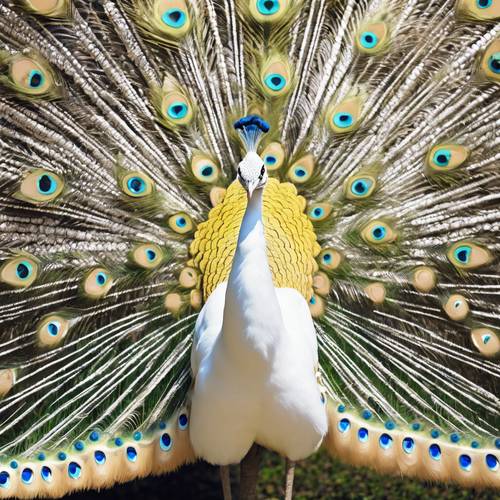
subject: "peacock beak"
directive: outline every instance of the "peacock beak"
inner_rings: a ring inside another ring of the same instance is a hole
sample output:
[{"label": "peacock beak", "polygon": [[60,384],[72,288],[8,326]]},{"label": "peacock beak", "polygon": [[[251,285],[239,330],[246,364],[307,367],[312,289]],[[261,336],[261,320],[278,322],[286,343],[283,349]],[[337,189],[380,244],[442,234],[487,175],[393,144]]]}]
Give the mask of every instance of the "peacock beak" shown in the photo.
[{"label": "peacock beak", "polygon": [[255,181],[249,181],[246,186],[247,193],[248,197],[248,200],[250,200],[254,191],[258,185],[259,183],[259,181],[257,180]]}]

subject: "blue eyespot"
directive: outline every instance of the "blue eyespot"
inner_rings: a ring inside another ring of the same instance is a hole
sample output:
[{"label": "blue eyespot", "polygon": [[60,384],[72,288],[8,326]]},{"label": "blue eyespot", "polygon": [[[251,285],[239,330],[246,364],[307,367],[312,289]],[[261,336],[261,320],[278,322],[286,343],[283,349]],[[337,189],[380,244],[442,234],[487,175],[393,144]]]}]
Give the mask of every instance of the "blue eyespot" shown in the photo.
[{"label": "blue eyespot", "polygon": [[472,460],[470,456],[465,454],[463,454],[459,456],[459,464],[461,468],[465,471],[469,471],[471,470]]},{"label": "blue eyespot", "polygon": [[17,265],[16,270],[16,274],[19,279],[24,280],[28,279],[31,275],[33,271],[33,268],[31,263],[27,261],[22,261]]},{"label": "blue eyespot", "polygon": [[127,455],[127,459],[131,462],[136,462],[137,458],[137,452],[135,448],[133,447],[127,447],[126,453]]},{"label": "blue eyespot", "polygon": [[338,404],[337,411],[340,413],[344,413],[346,409],[345,405],[341,404],[339,406]]},{"label": "blue eyespot", "polygon": [[323,208],[321,207],[316,207],[310,212],[310,216],[314,219],[319,219],[323,216],[325,212]]},{"label": "blue eyespot", "polygon": [[368,31],[363,33],[362,34],[360,38],[361,45],[365,48],[370,49],[374,48],[378,43],[378,37],[372,32]]},{"label": "blue eyespot", "polygon": [[50,321],[52,322],[48,323],[47,328],[48,333],[52,336],[57,336],[60,330],[60,322],[56,321]]},{"label": "blue eyespot", "polygon": [[186,217],[180,216],[176,218],[175,222],[178,228],[184,228],[187,224],[187,222],[185,218]]},{"label": "blue eyespot", "polygon": [[178,419],[178,424],[180,429],[183,430],[187,429],[188,425],[188,419],[187,415],[183,413],[183,414],[180,415]]},{"label": "blue eyespot", "polygon": [[62,452],[59,452],[57,456],[58,456],[58,459],[62,461],[66,460],[67,456],[66,453]]},{"label": "blue eyespot", "polygon": [[208,165],[201,168],[201,175],[205,177],[210,177],[213,173],[214,170],[212,166]]},{"label": "blue eyespot", "polygon": [[476,4],[478,8],[483,9],[489,8],[492,5],[493,1],[494,0],[476,0]]},{"label": "blue eyespot", "polygon": [[359,179],[352,183],[351,188],[351,193],[356,196],[363,196],[367,194],[373,183],[371,180],[367,179]]},{"label": "blue eyespot", "polygon": [[499,461],[497,457],[495,455],[491,454],[487,454],[485,458],[485,461],[487,466],[491,471],[495,472],[499,470]]},{"label": "blue eyespot", "polygon": [[177,8],[173,8],[166,11],[162,16],[162,21],[168,26],[174,28],[181,28],[186,22],[186,14],[181,10]]},{"label": "blue eyespot", "polygon": [[344,112],[339,112],[334,115],[333,120],[335,126],[339,128],[346,128],[350,127],[353,123],[354,121],[353,117],[350,113]]},{"label": "blue eyespot", "polygon": [[368,440],[368,436],[369,434],[367,429],[365,428],[360,428],[358,431],[358,438],[360,442],[367,442]]},{"label": "blue eyespot", "polygon": [[40,473],[43,480],[47,482],[51,482],[52,480],[52,473],[51,469],[47,466],[42,466],[41,471]]},{"label": "blue eyespot", "polygon": [[476,449],[480,447],[480,443],[479,442],[474,440],[474,441],[471,442],[471,447],[474,449]]},{"label": "blue eyespot", "polygon": [[83,442],[81,441],[77,441],[74,443],[74,447],[76,451],[83,451],[85,446]]},{"label": "blue eyespot", "polygon": [[273,73],[265,77],[264,82],[267,87],[273,91],[279,91],[283,89],[287,83],[285,77],[277,73]]},{"label": "blue eyespot", "polygon": [[146,256],[149,261],[154,261],[156,257],[156,253],[155,251],[151,249],[147,249],[146,252]]},{"label": "blue eyespot", "polygon": [[4,471],[0,472],[0,488],[8,488],[10,485],[10,476],[8,472]]},{"label": "blue eyespot", "polygon": [[441,458],[441,450],[438,444],[433,444],[429,446],[429,454],[433,460],[440,460]]},{"label": "blue eyespot", "polygon": [[36,89],[41,87],[42,86],[43,86],[45,80],[43,74],[40,70],[32,69],[34,70],[31,70],[28,76],[28,83],[29,87]]},{"label": "blue eyespot", "polygon": [[277,158],[273,155],[266,155],[264,159],[265,164],[271,166],[275,165],[277,162]]},{"label": "blue eyespot", "polygon": [[301,167],[297,167],[295,170],[295,175],[300,178],[301,178],[307,175],[307,171],[303,168]]},{"label": "blue eyespot", "polygon": [[460,441],[460,437],[459,434],[455,433],[452,433],[450,436],[450,441],[454,443],[458,443]]},{"label": "blue eyespot", "polygon": [[166,423],[162,421],[159,424],[159,428],[162,430],[166,429]]},{"label": "blue eyespot", "polygon": [[325,253],[322,258],[323,262],[326,264],[330,263],[332,259],[332,255],[329,253]]},{"label": "blue eyespot", "polygon": [[26,468],[22,470],[21,475],[21,479],[24,484],[28,484],[27,485],[32,483],[34,475],[33,470],[29,468]]},{"label": "blue eyespot", "polygon": [[440,436],[440,432],[436,429],[432,429],[430,433],[432,438],[436,439]]},{"label": "blue eyespot", "polygon": [[500,74],[500,52],[496,52],[491,56],[490,57],[488,61],[488,66],[490,70],[496,74]]},{"label": "blue eyespot", "polygon": [[96,464],[101,465],[105,464],[106,460],[106,456],[105,453],[99,450],[96,450],[94,453],[94,459],[96,463]]},{"label": "blue eyespot", "polygon": [[47,174],[43,174],[37,178],[37,188],[39,193],[43,195],[48,195],[52,194],[56,191],[57,187],[57,182],[51,175]]},{"label": "blue eyespot", "polygon": [[414,422],[412,425],[412,429],[415,431],[419,431],[421,428],[421,424],[418,422]]},{"label": "blue eyespot", "polygon": [[372,417],[372,412],[370,410],[366,409],[364,411],[363,409],[362,415],[361,413],[363,419],[368,420]]},{"label": "blue eyespot", "polygon": [[469,262],[472,251],[470,246],[460,246],[454,250],[454,255],[457,261],[463,264],[467,264]]},{"label": "blue eyespot", "polygon": [[89,439],[94,442],[99,440],[100,437],[98,432],[96,431],[92,431],[89,435]]},{"label": "blue eyespot", "polygon": [[70,462],[68,466],[68,474],[70,478],[74,479],[78,479],[81,475],[81,467],[78,463],[74,462]]},{"label": "blue eyespot", "polygon": [[164,451],[168,451],[172,448],[173,442],[172,438],[171,437],[168,433],[163,433],[160,438],[160,448]]},{"label": "blue eyespot", "polygon": [[385,428],[389,430],[391,430],[395,429],[396,426],[394,422],[392,421],[387,421],[385,424]]},{"label": "blue eyespot", "polygon": [[385,433],[381,435],[379,439],[379,444],[382,449],[387,449],[391,447],[393,442],[393,440],[391,436]]},{"label": "blue eyespot", "polygon": [[314,295],[312,295],[310,301],[308,302],[312,305],[316,304],[316,299]]},{"label": "blue eyespot", "polygon": [[439,167],[445,167],[449,165],[452,156],[451,151],[450,151],[446,149],[440,149],[435,152],[435,153],[433,157],[433,163]]},{"label": "blue eyespot", "polygon": [[146,184],[144,180],[139,177],[134,177],[129,178],[127,182],[127,186],[130,192],[136,195],[138,195],[142,193],[146,190]]},{"label": "blue eyespot", "polygon": [[345,433],[346,432],[350,429],[351,425],[349,420],[346,418],[342,418],[338,423],[338,429],[341,433]]},{"label": "blue eyespot", "polygon": [[277,0],[257,0],[257,8],[260,14],[265,15],[270,15],[274,14],[279,11],[280,7],[279,1]]},{"label": "blue eyespot", "polygon": [[120,437],[116,437],[118,438],[115,438],[114,443],[117,447],[119,447],[123,445],[123,441]]},{"label": "blue eyespot", "polygon": [[386,229],[382,226],[375,226],[372,230],[371,232],[373,239],[379,241],[383,239],[386,235]]},{"label": "blue eyespot", "polygon": [[96,276],[96,283],[100,286],[104,286],[106,283],[108,279],[107,275],[103,272],[99,272]]},{"label": "blue eyespot", "polygon": [[187,115],[188,111],[188,107],[186,103],[180,101],[176,101],[171,104],[168,108],[167,113],[169,117],[175,120],[183,119]]},{"label": "blue eyespot", "polygon": [[405,453],[409,454],[413,452],[415,449],[415,443],[413,439],[414,438],[407,437],[403,439],[402,444],[403,449]]},{"label": "blue eyespot", "polygon": [[138,431],[134,433],[133,438],[136,441],[140,441],[142,438],[142,433]]},{"label": "blue eyespot", "polygon": [[46,458],[45,454],[42,452],[38,454],[37,459],[40,461],[44,461]]},{"label": "blue eyespot", "polygon": [[11,464],[9,464],[12,469],[16,470],[18,467],[18,462],[14,460],[9,463]]},{"label": "blue eyespot", "polygon": [[488,343],[491,339],[492,338],[491,335],[487,334],[483,334],[482,336],[482,340],[484,345],[487,345]]}]

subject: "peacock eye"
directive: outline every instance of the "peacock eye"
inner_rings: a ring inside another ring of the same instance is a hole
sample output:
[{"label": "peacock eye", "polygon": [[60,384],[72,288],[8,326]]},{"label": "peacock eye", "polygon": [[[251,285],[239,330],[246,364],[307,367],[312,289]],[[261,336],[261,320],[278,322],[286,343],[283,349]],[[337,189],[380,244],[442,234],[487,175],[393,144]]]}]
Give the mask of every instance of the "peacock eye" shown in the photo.
[{"label": "peacock eye", "polygon": [[351,98],[348,98],[333,107],[327,114],[329,125],[333,132],[337,134],[345,134],[353,131],[358,127],[360,120],[362,108],[362,99],[359,97],[355,97]]},{"label": "peacock eye", "polygon": [[375,33],[369,31],[363,32],[360,37],[360,41],[361,45],[365,48],[370,49],[374,48],[377,44],[378,42],[378,38],[375,34]]},{"label": "peacock eye", "polygon": [[261,73],[262,89],[265,94],[271,97],[281,96],[287,93],[291,87],[291,68],[287,58],[284,56],[278,54],[269,58],[264,64]]},{"label": "peacock eye", "polygon": [[4,471],[3,471],[1,472],[0,473],[0,488],[4,488],[5,489],[10,487],[10,475],[8,472]]},{"label": "peacock eye", "polygon": [[283,89],[286,84],[286,80],[283,76],[276,73],[273,73],[266,76],[264,81],[268,88],[272,90],[273,91],[277,92]]},{"label": "peacock eye", "polygon": [[280,7],[279,2],[278,0],[257,0],[257,8],[260,13],[264,15],[270,15],[274,14],[278,11]]},{"label": "peacock eye", "polygon": [[165,35],[172,38],[179,39],[186,35],[191,26],[190,14],[186,4],[185,0],[148,0],[148,2],[137,2],[137,10],[139,15],[143,18],[145,29],[151,30],[151,34],[158,38],[165,38]]},{"label": "peacock eye", "polygon": [[25,7],[29,10],[39,15],[50,17],[58,18],[67,16],[70,8],[69,4],[69,0],[25,0]]},{"label": "peacock eye", "polygon": [[57,94],[54,78],[54,75],[47,62],[38,57],[33,57],[22,55],[15,55],[10,58],[9,73],[9,83],[12,88],[28,96],[40,96],[52,93]]},{"label": "peacock eye", "polygon": [[293,182],[297,184],[302,184],[309,180],[312,175],[314,168],[314,157],[310,154],[303,157],[299,158],[289,169],[287,173],[288,178]]},{"label": "peacock eye", "polygon": [[314,222],[319,222],[324,220],[331,214],[332,210],[332,205],[325,203],[318,203],[312,205],[307,212],[308,218]]},{"label": "peacock eye", "polygon": [[484,9],[488,8],[492,6],[493,0],[476,0],[476,4],[478,8],[483,9]]},{"label": "peacock eye", "polygon": [[28,174],[22,181],[18,192],[13,195],[15,197],[35,204],[49,202],[58,197],[61,193],[64,187],[64,183],[61,177],[45,169],[36,169]]},{"label": "peacock eye", "polygon": [[169,433],[163,433],[160,437],[160,446],[161,450],[166,451],[170,451],[173,445],[173,441]]},{"label": "peacock eye", "polygon": [[345,112],[339,112],[333,115],[333,121],[336,127],[342,129],[350,127],[353,123],[354,119],[351,113]]},{"label": "peacock eye", "polygon": [[448,172],[457,168],[466,162],[470,154],[470,150],[465,146],[453,144],[443,144],[434,146],[429,152],[427,156],[427,164],[430,173]]},{"label": "peacock eye", "polygon": [[365,242],[376,245],[391,243],[395,241],[397,237],[397,233],[386,223],[382,221],[374,221],[370,223],[362,230],[361,235]]},{"label": "peacock eye", "polygon": [[488,66],[492,72],[496,74],[500,74],[500,52],[496,52],[489,57],[488,62]]},{"label": "peacock eye", "polygon": [[364,199],[369,197],[373,192],[376,186],[376,182],[375,178],[366,176],[356,176],[347,180],[344,189],[344,194],[347,198],[352,200],[359,199]]},{"label": "peacock eye", "polygon": [[105,453],[99,450],[96,450],[94,453],[94,459],[96,463],[96,464],[101,465],[105,464],[106,460],[106,456]]},{"label": "peacock eye", "polygon": [[68,465],[68,476],[73,479],[79,479],[81,475],[81,467],[78,463],[74,462],[70,462]]},{"label": "peacock eye", "polygon": [[180,9],[176,8],[172,8],[164,12],[161,18],[163,22],[169,27],[177,29],[182,27],[186,24],[187,18],[186,14]]},{"label": "peacock eye", "polygon": [[121,181],[121,188],[123,192],[127,195],[131,197],[138,198],[144,197],[149,195],[153,192],[154,188],[154,184],[152,180],[146,175],[142,173],[138,172],[130,172],[123,177]]},{"label": "peacock eye", "polygon": [[276,142],[272,142],[266,146],[262,153],[262,158],[264,159],[264,163],[268,170],[276,170],[280,168],[283,164],[285,159],[285,152],[283,147],[280,143]]},{"label": "peacock eye", "polygon": [[415,442],[413,438],[409,437],[405,437],[402,442],[402,447],[405,453],[410,454],[415,450]]},{"label": "peacock eye", "polygon": [[251,14],[254,19],[261,23],[271,23],[276,22],[282,19],[288,11],[289,9],[290,0],[249,0],[249,9]]},{"label": "peacock eye", "polygon": [[191,232],[194,228],[194,224],[190,216],[183,212],[172,215],[168,219],[168,224],[171,229],[175,232],[179,234],[186,234]]},{"label": "peacock eye", "polygon": [[30,468],[24,468],[21,472],[21,480],[24,484],[28,485],[32,483],[33,482],[34,474],[32,469]]},{"label": "peacock eye", "polygon": [[179,120],[186,117],[188,110],[188,105],[184,102],[176,101],[168,106],[167,111],[168,116],[174,120]]},{"label": "peacock eye", "polygon": [[42,478],[44,481],[49,483],[52,482],[52,470],[47,466],[42,466],[40,473]]},{"label": "peacock eye", "polygon": [[1,281],[17,288],[26,288],[34,282],[38,274],[38,264],[34,259],[26,256],[17,256],[4,263],[0,269],[0,281]]},{"label": "peacock eye", "polygon": [[143,244],[135,247],[129,255],[129,259],[135,264],[140,267],[146,269],[154,269],[158,267],[162,262],[164,257],[164,253],[162,249],[157,245],[151,244]]},{"label": "peacock eye", "polygon": [[194,115],[192,106],[188,98],[179,90],[172,90],[164,94],[162,98],[159,110],[161,115],[164,120],[165,124],[172,127],[189,125],[192,120]]},{"label": "peacock eye", "polygon": [[388,26],[382,22],[365,25],[358,34],[355,39],[356,46],[359,51],[364,54],[371,55],[379,53],[387,47],[389,40],[389,33]]},{"label": "peacock eye", "polygon": [[379,439],[379,444],[382,449],[388,449],[392,446],[393,442],[393,440],[391,436],[385,433],[381,435]]},{"label": "peacock eye", "polygon": [[342,261],[342,255],[338,251],[331,248],[326,248],[322,250],[318,257],[320,266],[322,269],[329,270],[334,270],[338,268]]},{"label": "peacock eye", "polygon": [[67,333],[71,323],[64,317],[58,314],[52,314],[47,316],[41,320],[37,327],[37,334],[38,344],[43,347],[52,347],[60,343]]},{"label": "peacock eye", "polygon": [[[500,82],[500,39],[498,38],[487,46],[479,62],[478,72],[481,77],[493,82]],[[498,7],[497,17],[500,18],[500,3]]]},{"label": "peacock eye", "polygon": [[213,160],[208,157],[204,155],[196,155],[192,157],[191,165],[191,169],[193,174],[198,181],[205,183],[214,183],[219,177],[219,169]]},{"label": "peacock eye", "polygon": [[471,334],[471,339],[473,343],[476,348],[483,356],[488,357],[497,357],[500,352],[500,338],[496,331],[486,327],[481,327],[472,329]]},{"label": "peacock eye", "polygon": [[45,79],[42,72],[40,70],[34,69],[29,72],[27,81],[30,88],[37,89],[43,86]]},{"label": "peacock eye", "polygon": [[473,242],[467,241],[461,241],[463,242],[458,242],[452,245],[447,254],[449,260],[454,266],[460,269],[474,269],[491,263],[493,259],[491,253],[488,249]]},{"label": "peacock eye", "polygon": [[108,271],[104,268],[96,268],[89,272],[84,279],[83,284],[83,294],[89,298],[94,299],[101,298],[105,296],[113,285],[113,279]]}]

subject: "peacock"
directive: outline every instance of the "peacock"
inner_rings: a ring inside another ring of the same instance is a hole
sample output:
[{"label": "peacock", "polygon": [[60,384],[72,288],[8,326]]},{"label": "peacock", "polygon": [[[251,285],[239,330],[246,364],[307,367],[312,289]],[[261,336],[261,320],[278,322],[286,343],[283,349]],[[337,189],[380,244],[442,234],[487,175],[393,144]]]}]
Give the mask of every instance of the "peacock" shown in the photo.
[{"label": "peacock", "polygon": [[260,452],[264,447],[286,458],[285,498],[292,499],[294,464],[322,447],[353,466],[370,466],[380,472],[477,487],[500,488],[500,173],[500,0],[0,0],[0,498],[60,497],[74,490],[103,488],[139,477],[162,474],[199,459],[220,466],[224,499],[231,499],[230,466],[241,463],[240,498],[254,498]]}]

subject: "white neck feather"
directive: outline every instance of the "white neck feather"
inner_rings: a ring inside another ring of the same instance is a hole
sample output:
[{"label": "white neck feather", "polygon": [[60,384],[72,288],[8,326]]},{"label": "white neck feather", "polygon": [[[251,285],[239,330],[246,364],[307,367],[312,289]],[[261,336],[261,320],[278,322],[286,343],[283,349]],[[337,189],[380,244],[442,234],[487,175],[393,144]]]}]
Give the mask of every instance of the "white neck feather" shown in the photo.
[{"label": "white neck feather", "polygon": [[253,194],[247,206],[240,229],[237,246],[232,265],[227,287],[223,320],[223,335],[224,343],[233,351],[232,355],[255,358],[255,356],[266,359],[272,356],[277,346],[280,335],[284,330],[280,309],[273,282],[266,251],[266,244],[262,219],[262,209],[263,189],[257,189]]}]

